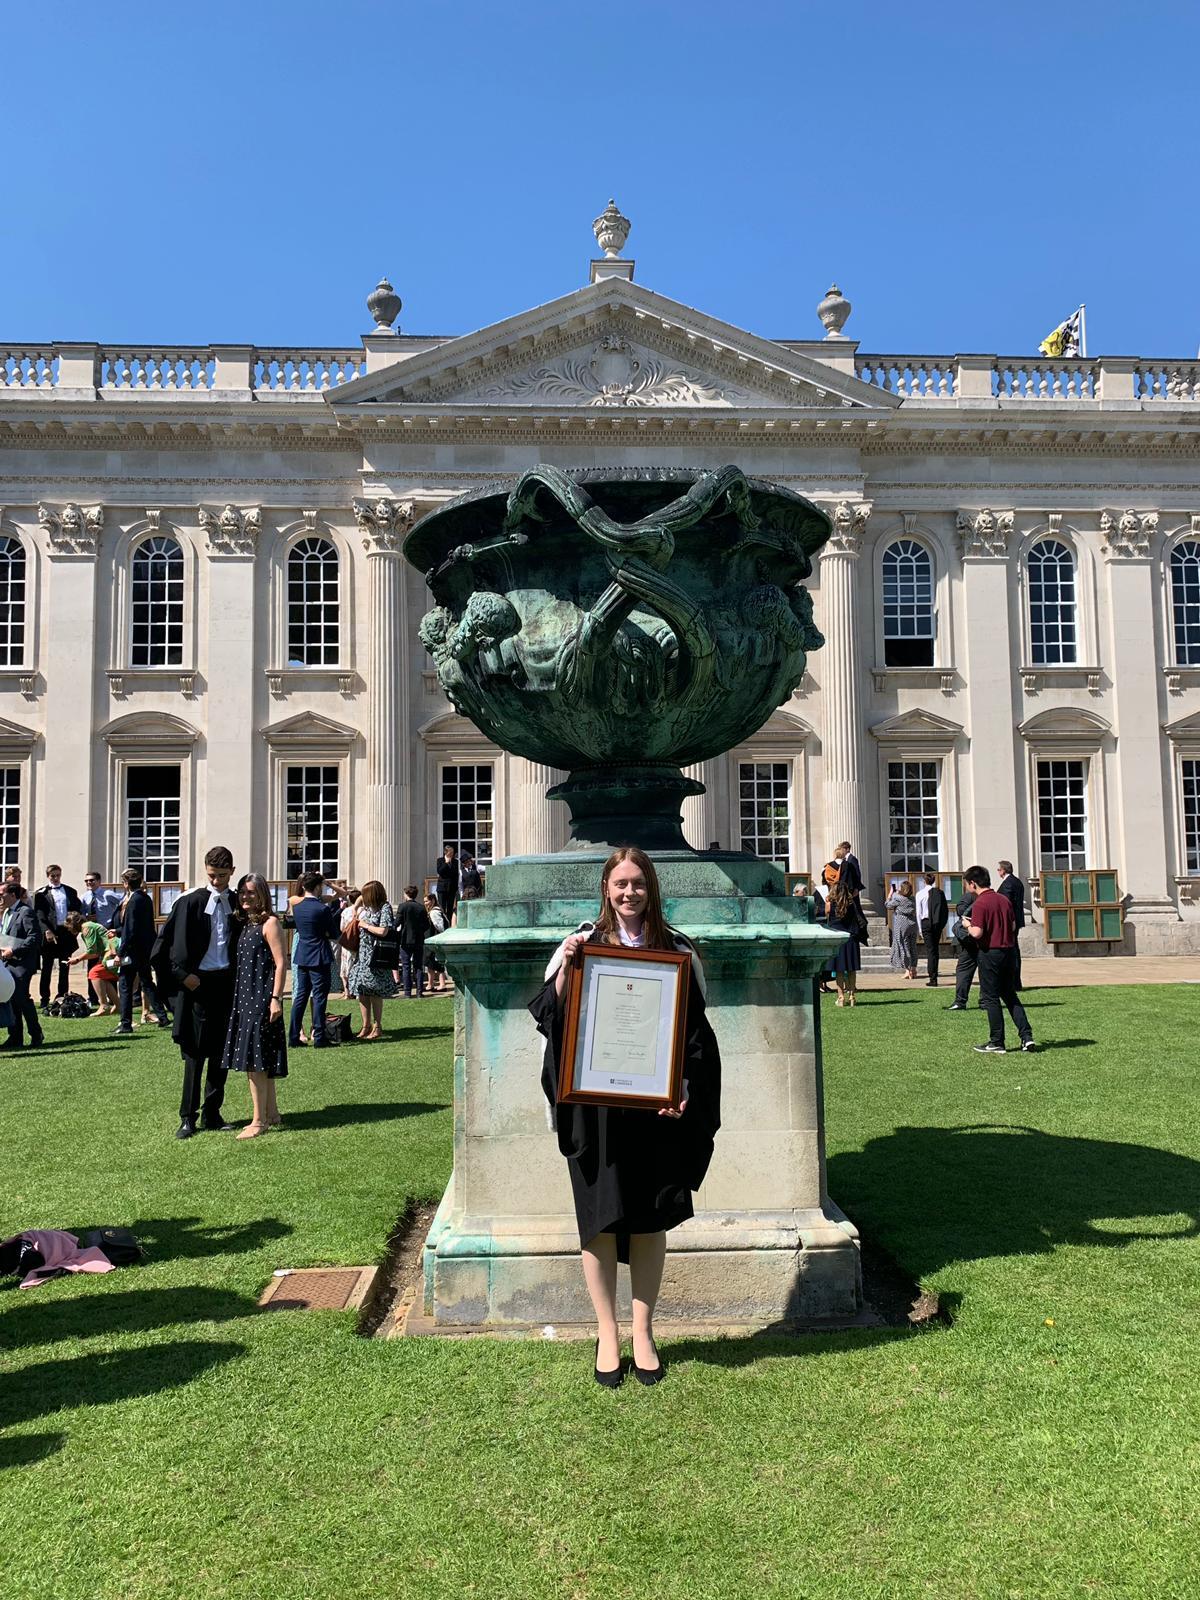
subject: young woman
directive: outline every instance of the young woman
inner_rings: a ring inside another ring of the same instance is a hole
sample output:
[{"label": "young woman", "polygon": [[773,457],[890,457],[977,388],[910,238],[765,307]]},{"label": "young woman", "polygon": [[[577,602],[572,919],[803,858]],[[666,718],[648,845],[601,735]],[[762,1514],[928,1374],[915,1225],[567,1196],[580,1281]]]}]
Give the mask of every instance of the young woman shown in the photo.
[{"label": "young woman", "polygon": [[99,1005],[93,1015],[100,1016],[115,1014],[117,1010],[116,982],[104,965],[109,933],[99,922],[85,919],[80,913],[70,912],[66,919],[66,927],[79,938],[80,949],[69,958],[69,965],[87,962],[87,977],[93,986]]},{"label": "young woman", "polygon": [[893,912],[892,931],[891,966],[896,971],[904,970],[907,980],[915,979],[917,970],[916,940],[917,926],[914,892],[911,880],[905,878],[888,897],[884,905]]},{"label": "young woman", "polygon": [[[436,951],[427,940],[425,947],[426,993],[434,993],[451,988],[442,962]],[[424,904],[434,931],[432,938],[445,931],[447,921],[435,897],[427,893],[424,897]]]},{"label": "young woman", "polygon": [[391,969],[375,965],[378,942],[391,932],[395,924],[384,886],[376,879],[363,885],[357,906],[359,937],[358,954],[348,973],[348,993],[359,1002],[362,1026],[356,1037],[363,1042],[374,1042],[382,1038],[383,1000],[397,996],[398,988]]},{"label": "young woman", "polygon": [[269,885],[259,874],[248,874],[238,885],[239,914],[244,924],[237,945],[233,1003],[221,1064],[226,1071],[244,1071],[248,1075],[253,1110],[251,1122],[236,1136],[241,1140],[257,1137],[282,1124],[276,1098],[275,1080],[287,1075],[286,1039],[283,1022],[282,996],[289,960],[280,920],[273,910]]},{"label": "young woman", "polygon": [[[623,1379],[616,1302],[617,1261],[629,1264],[632,1294],[633,1372],[642,1384],[654,1384],[664,1376],[653,1335],[653,1315],[663,1272],[667,1231],[693,1216],[692,1194],[704,1179],[720,1120],[720,1056],[706,1013],[701,966],[690,944],[665,924],[657,876],[651,860],[638,848],[617,849],[604,864],[596,923],[585,923],[559,946],[548,968],[544,986],[529,1007],[547,1041],[541,1083],[553,1112],[560,1150],[568,1160],[581,1243],[583,1272],[598,1324],[594,1379],[605,1387],[617,1387]],[[566,974],[580,947],[587,941],[689,952],[684,1099],[680,1110],[650,1111],[555,1104]]]},{"label": "young woman", "polygon": [[[347,891],[345,901],[339,917],[339,925],[342,938],[354,940],[357,936],[356,932],[350,933],[351,925],[356,924],[358,903],[360,899],[360,892],[356,887]],[[356,959],[356,951],[351,949],[347,943],[341,943],[338,950],[338,962],[342,993],[349,995],[348,981],[350,968]]]},{"label": "young woman", "polygon": [[826,912],[826,926],[829,930],[845,932],[850,935],[833,957],[831,967],[838,991],[835,1005],[853,1007],[856,1003],[857,974],[861,966],[861,942],[865,926],[865,921],[855,894],[848,884],[836,881],[830,889]]}]

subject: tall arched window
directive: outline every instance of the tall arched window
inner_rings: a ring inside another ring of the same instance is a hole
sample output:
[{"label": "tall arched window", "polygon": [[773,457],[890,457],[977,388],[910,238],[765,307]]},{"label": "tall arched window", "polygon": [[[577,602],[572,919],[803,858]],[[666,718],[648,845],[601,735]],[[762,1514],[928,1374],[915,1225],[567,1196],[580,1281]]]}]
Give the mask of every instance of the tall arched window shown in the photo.
[{"label": "tall arched window", "polygon": [[932,666],[934,662],[933,564],[928,551],[913,539],[900,539],[888,546],[883,555],[882,572],[885,665]]},{"label": "tall arched window", "polygon": [[320,537],[306,537],[292,547],[287,559],[287,665],[292,666],[336,665],[339,660],[339,614],[338,555],[332,543]]},{"label": "tall arched window", "polygon": [[1179,665],[1200,665],[1200,542],[1185,539],[1174,547],[1170,563],[1172,608],[1175,662]]},{"label": "tall arched window", "polygon": [[141,542],[134,551],[132,565],[131,620],[131,665],[135,667],[179,666],[183,664],[184,599],[184,568],[183,553],[177,541],[169,536],[157,535]]},{"label": "tall arched window", "polygon": [[1077,660],[1077,631],[1074,558],[1067,546],[1055,539],[1038,541],[1030,550],[1028,560],[1029,596],[1032,665],[1074,664]]},{"label": "tall arched window", "polygon": [[19,666],[24,664],[26,559],[24,548],[16,538],[0,536],[0,666]]}]

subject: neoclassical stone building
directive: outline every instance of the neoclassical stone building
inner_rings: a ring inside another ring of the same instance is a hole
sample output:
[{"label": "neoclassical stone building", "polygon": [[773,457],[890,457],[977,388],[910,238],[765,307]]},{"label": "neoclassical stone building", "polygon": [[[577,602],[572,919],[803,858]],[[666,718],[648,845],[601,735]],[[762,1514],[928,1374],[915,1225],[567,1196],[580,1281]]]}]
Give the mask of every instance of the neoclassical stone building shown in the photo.
[{"label": "neoclassical stone building", "polygon": [[561,806],[541,798],[558,775],[502,753],[449,708],[416,636],[427,590],[400,552],[411,520],[439,500],[545,460],[565,467],[738,466],[793,487],[830,509],[836,527],[811,584],[825,644],[797,693],[750,742],[700,772],[709,789],[685,818],[693,843],[744,846],[798,869],[819,867],[839,838],[853,839],[877,902],[888,871],[1010,858],[1029,881],[1044,867],[1113,867],[1127,902],[1126,949],[1200,949],[1200,422],[1200,363],[1186,359],[870,355],[842,333],[849,304],[833,290],[819,308],[827,337],[765,339],[636,284],[615,207],[596,226],[603,250],[585,286],[472,334],[440,339],[391,331],[400,303],[385,283],[368,302],[378,324],[357,349],[104,347],[93,344],[0,347],[0,852],[35,877],[52,857],[76,883],[84,867],[141,862],[150,877],[195,879],[208,842],[229,841],[239,861],[282,879],[303,864],[395,887],[429,869],[443,839],[490,857],[557,848],[566,836]]}]

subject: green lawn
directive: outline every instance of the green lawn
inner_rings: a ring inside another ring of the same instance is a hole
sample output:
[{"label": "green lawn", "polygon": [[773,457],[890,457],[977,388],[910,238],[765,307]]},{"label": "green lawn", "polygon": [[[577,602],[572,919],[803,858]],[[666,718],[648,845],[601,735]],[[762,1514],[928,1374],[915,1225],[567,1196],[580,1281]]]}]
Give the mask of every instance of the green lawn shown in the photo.
[{"label": "green lawn", "polygon": [[1200,1589],[1197,1332],[1200,1322],[1200,1133],[1195,1112],[1195,989],[1044,990],[1028,996],[1043,1054],[981,1059],[967,1048],[986,1034],[979,1014],[946,1015],[949,991],[878,992],[824,1017],[831,1191],[862,1228],[955,1307],[952,1328],[666,1346],[670,1379],[656,1390],[601,1391],[589,1379],[589,1348],[535,1343],[359,1340],[347,1314],[261,1315],[254,1302],[276,1265],[375,1261],[407,1199],[439,1196],[448,1170],[451,1131],[449,1002],[389,1005],[390,1044],[299,1055],[281,1097],[288,1130],[245,1145],[218,1134],[174,1142],[179,1058],[162,1035],[113,1040],[108,1023],[50,1023],[69,1050],[0,1057],[0,1228],[132,1223],[154,1252],[144,1268],[0,1294],[0,1594],[10,1600],[125,1600],[489,1596],[600,1600],[767,1596],[846,1600],[896,1597],[1192,1596]]}]

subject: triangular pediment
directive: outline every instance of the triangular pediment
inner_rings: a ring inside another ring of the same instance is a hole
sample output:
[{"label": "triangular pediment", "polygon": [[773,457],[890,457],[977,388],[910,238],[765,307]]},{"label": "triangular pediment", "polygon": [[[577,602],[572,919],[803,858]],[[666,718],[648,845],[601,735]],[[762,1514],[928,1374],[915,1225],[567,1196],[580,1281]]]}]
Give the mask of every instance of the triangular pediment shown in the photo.
[{"label": "triangular pediment", "polygon": [[1163,725],[1163,730],[1174,743],[1200,744],[1200,711]]},{"label": "triangular pediment", "polygon": [[615,278],[588,286],[546,305],[445,343],[326,393],[326,400],[342,418],[354,412],[433,407],[558,410],[655,409],[715,410],[892,409],[900,400],[814,358],[719,321],[627,281]]},{"label": "triangular pediment", "polygon": [[948,747],[963,735],[963,727],[949,719],[923,709],[912,709],[902,714],[885,719],[872,725],[869,731],[876,740],[887,743]]},{"label": "triangular pediment", "polygon": [[306,711],[267,726],[261,730],[263,738],[272,746],[315,747],[349,749],[358,738],[357,730],[314,712]]}]

